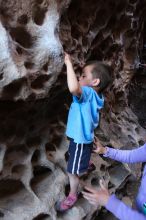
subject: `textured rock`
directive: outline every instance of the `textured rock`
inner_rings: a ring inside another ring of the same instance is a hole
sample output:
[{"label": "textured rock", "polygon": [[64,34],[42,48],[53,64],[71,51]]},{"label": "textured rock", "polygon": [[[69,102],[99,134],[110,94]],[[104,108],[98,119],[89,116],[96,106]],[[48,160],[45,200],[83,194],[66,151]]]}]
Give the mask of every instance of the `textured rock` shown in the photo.
[{"label": "textured rock", "polygon": [[[54,206],[57,201],[62,199],[69,190],[66,172],[67,148],[68,143],[64,134],[71,97],[67,90],[65,70],[63,63],[63,50],[68,51],[71,55],[78,76],[85,61],[94,59],[101,60],[111,65],[113,72],[113,82],[105,94],[105,107],[101,112],[100,127],[96,130],[96,134],[103,144],[123,149],[131,149],[144,143],[146,135],[146,97],[146,70],[139,64],[146,61],[145,44],[146,31],[144,18],[146,5],[144,0],[97,1],[93,0],[88,1],[80,0],[65,1],[61,0],[32,0],[28,1],[16,0],[0,0],[0,129],[0,217],[5,220],[45,220],[53,220],[112,219],[116,219],[103,209],[100,212],[81,197],[75,206],[65,214],[56,213]],[[100,177],[105,178],[111,192],[117,191],[118,196],[129,202],[133,201],[136,189],[131,188],[131,184],[138,185],[137,179],[141,173],[141,165],[133,165],[121,164],[92,154],[92,159],[96,166],[96,171],[89,175],[83,176],[80,188],[85,184],[91,185],[98,189]]]},{"label": "textured rock", "polygon": [[62,66],[62,47],[59,39],[56,33],[59,20],[59,14],[57,8],[57,3],[53,0],[49,1],[1,1],[1,22],[0,26],[1,36],[1,40],[0,47],[2,52],[0,56],[1,70],[0,90],[2,99],[12,99],[16,100],[21,99],[27,99],[28,97],[33,95],[33,97],[40,98],[47,96],[49,90],[56,79],[61,70]]}]

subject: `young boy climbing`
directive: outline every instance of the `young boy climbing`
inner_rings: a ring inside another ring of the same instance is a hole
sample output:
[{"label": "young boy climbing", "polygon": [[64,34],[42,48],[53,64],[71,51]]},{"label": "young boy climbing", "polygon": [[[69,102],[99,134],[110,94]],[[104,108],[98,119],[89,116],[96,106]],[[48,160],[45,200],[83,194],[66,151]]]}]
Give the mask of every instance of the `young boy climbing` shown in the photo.
[{"label": "young boy climbing", "polygon": [[[129,206],[125,204],[117,198],[114,194],[112,195],[111,196],[107,188],[101,183],[101,189],[97,190],[91,187],[86,187],[87,192],[83,192],[83,195],[91,204],[105,206],[107,210],[108,210],[114,214],[118,219],[123,220],[146,220],[146,164],[144,168],[141,184],[135,201],[135,209],[133,209]],[[126,163],[146,162],[146,143],[142,146],[136,149],[132,150],[123,150],[113,149],[108,147],[104,147],[98,140],[96,140],[96,144],[97,148],[94,152],[99,154],[103,154],[103,156],[108,157],[115,160]]]},{"label": "young boy climbing", "polygon": [[110,70],[109,66],[101,62],[94,61],[90,61],[86,63],[84,67],[81,75],[78,81],[75,73],[73,67],[72,61],[70,55],[65,53],[65,62],[67,70],[67,82],[70,93],[73,95],[73,101],[70,108],[68,118],[66,134],[70,140],[69,149],[69,158],[67,168],[69,178],[70,186],[70,191],[68,196],[62,201],[57,204],[57,209],[61,211],[66,211],[74,205],[77,200],[77,192],[79,184],[79,179],[80,175],[85,173],[88,169],[90,159],[93,146],[94,133],[94,129],[98,126],[99,120],[99,111],[103,106],[104,102],[104,98],[102,94],[104,90],[108,85],[111,79],[110,74]]}]

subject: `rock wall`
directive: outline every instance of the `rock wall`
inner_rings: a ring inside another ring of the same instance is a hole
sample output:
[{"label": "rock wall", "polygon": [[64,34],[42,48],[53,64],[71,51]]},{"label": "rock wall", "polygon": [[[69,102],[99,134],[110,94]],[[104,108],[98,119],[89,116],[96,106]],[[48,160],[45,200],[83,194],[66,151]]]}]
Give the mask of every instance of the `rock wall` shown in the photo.
[{"label": "rock wall", "polygon": [[[146,9],[146,4],[144,0],[95,1],[73,0],[29,0],[24,1],[20,0],[0,0],[0,7],[0,134],[0,217],[5,220],[55,220],[110,219],[110,213],[100,212],[81,197],[75,206],[66,213],[62,214],[56,212],[54,205],[58,200],[63,198],[69,189],[66,172],[67,152],[68,143],[64,134],[66,126],[68,109],[71,102],[71,97],[67,89],[65,69],[63,55],[64,50],[71,54],[76,74],[80,74],[83,64],[88,60],[96,59],[101,60],[111,65],[113,72],[113,81],[105,94],[105,107],[101,112],[100,126],[95,132],[103,144],[107,144],[117,148],[130,149],[143,144],[146,138],[146,101],[146,74],[145,67],[139,64],[145,62],[145,36],[146,32],[144,16]],[[97,169],[91,174],[82,178],[82,182],[98,187],[99,178],[104,176],[112,193],[117,192],[118,196],[132,202],[136,189],[132,191],[131,186],[136,187],[138,183],[137,179],[141,173],[141,165],[128,165],[116,163],[110,160],[106,160],[99,156],[91,155]]]}]

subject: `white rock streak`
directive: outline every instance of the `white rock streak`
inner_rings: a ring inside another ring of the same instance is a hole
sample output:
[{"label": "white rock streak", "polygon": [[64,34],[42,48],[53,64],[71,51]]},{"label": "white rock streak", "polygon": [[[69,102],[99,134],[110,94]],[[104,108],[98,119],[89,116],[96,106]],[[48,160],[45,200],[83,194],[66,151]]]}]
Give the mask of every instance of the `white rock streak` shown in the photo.
[{"label": "white rock streak", "polygon": [[[33,23],[29,23],[28,28],[32,35],[37,37],[37,39],[35,43],[33,52],[35,65],[37,65],[45,63],[48,59],[49,57],[54,58],[55,58],[55,63],[59,63],[60,62],[60,58],[59,57],[62,50],[62,47],[58,37],[57,34],[55,36],[55,31],[59,21],[59,15],[57,11],[57,5],[55,1],[53,0],[51,0],[49,3],[49,7],[47,12],[46,13],[44,21],[42,25],[40,26],[36,25]],[[55,67],[56,69],[56,64]]]},{"label": "white rock streak", "polygon": [[0,87],[2,87],[6,85],[12,81],[13,80],[19,78],[20,75],[18,71],[17,67],[14,62],[11,56],[11,55],[8,42],[8,36],[5,29],[0,22],[0,73],[3,73],[3,78],[4,79],[0,80]]}]

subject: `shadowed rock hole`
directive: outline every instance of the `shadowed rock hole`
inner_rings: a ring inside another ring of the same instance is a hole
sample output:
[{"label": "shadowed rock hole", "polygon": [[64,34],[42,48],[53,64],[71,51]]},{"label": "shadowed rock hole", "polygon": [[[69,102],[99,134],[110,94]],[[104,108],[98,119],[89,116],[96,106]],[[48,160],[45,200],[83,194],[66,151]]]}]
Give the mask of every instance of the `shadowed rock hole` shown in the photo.
[{"label": "shadowed rock hole", "polygon": [[35,125],[30,125],[29,127],[29,131],[31,131],[31,132],[35,130]]},{"label": "shadowed rock hole", "polygon": [[26,25],[28,22],[28,16],[25,14],[21,15],[18,19],[18,22],[23,25]]},{"label": "shadowed rock hole", "polygon": [[64,130],[65,130],[64,126],[60,125],[57,125],[55,128],[56,131],[60,134],[64,134]]},{"label": "shadowed rock hole", "polygon": [[102,51],[97,51],[97,49],[94,49],[92,52],[91,56],[90,57],[87,61],[94,60],[100,60],[98,61],[102,60],[103,55]]},{"label": "shadowed rock hole", "polygon": [[97,186],[99,185],[99,178],[98,177],[94,178],[96,177],[92,178],[91,183],[92,185]]},{"label": "shadowed rock hole", "polygon": [[23,172],[24,172],[26,168],[25,165],[19,164],[21,165],[17,165],[12,168],[12,173],[23,174]]},{"label": "shadowed rock hole", "polygon": [[34,22],[38,25],[42,25],[45,17],[45,15],[47,11],[48,10],[43,8],[37,7],[34,9],[33,16],[33,18]]},{"label": "shadowed rock hole", "polygon": [[8,179],[6,180],[0,180],[0,198],[2,198],[13,195],[13,194],[17,193],[22,190],[25,189],[25,188],[21,181],[17,180]]},{"label": "shadowed rock hole", "polygon": [[33,155],[31,160],[32,164],[34,162],[38,162],[40,158],[40,151],[38,150],[36,150]]},{"label": "shadowed rock hole", "polygon": [[10,35],[12,36],[13,40],[14,40],[24,47],[27,48],[28,48],[32,47],[33,43],[33,41],[32,36],[28,33],[30,32],[27,32],[25,28],[21,27],[15,27],[17,28],[12,28],[10,31]]},{"label": "shadowed rock hole", "polygon": [[104,172],[106,170],[106,166],[102,164],[100,168],[100,170]]},{"label": "shadowed rock hole", "polygon": [[10,123],[8,127],[6,126],[1,129],[0,136],[3,140],[4,137],[5,140],[10,138],[11,136],[15,135],[16,129],[15,125],[12,123]]},{"label": "shadowed rock hole", "polygon": [[81,175],[80,178],[81,180],[86,181],[87,180],[89,176],[88,173],[85,173]]},{"label": "shadowed rock hole", "polygon": [[98,212],[100,213],[96,214],[94,219],[97,220],[117,220],[117,218],[113,216],[113,214],[103,208]]},{"label": "shadowed rock hole", "polygon": [[2,73],[4,72],[0,73],[0,80],[4,79],[3,78],[4,73]]},{"label": "shadowed rock hole", "polygon": [[50,152],[48,155],[49,157],[53,157],[53,156]]},{"label": "shadowed rock hole", "polygon": [[46,150],[47,151],[56,151],[56,150],[55,146],[51,143],[48,142],[48,144],[47,142],[45,146]]},{"label": "shadowed rock hole", "polygon": [[35,166],[33,172],[34,176],[31,180],[30,184],[33,191],[37,194],[36,187],[36,186],[50,175],[52,171],[47,167],[39,166]]},{"label": "shadowed rock hole", "polygon": [[31,108],[28,112],[28,114],[33,116],[37,114],[37,110],[35,108]]},{"label": "shadowed rock hole", "polygon": [[45,75],[41,75],[35,80],[31,83],[31,87],[34,89],[39,89],[43,87],[45,82],[49,80],[51,76],[52,75],[48,75],[44,74]]},{"label": "shadowed rock hole", "polygon": [[116,190],[116,195],[118,195],[118,198],[121,199],[125,196],[127,196],[127,182],[125,182],[125,185],[124,183],[122,187],[120,186],[121,187]]},{"label": "shadowed rock hole", "polygon": [[102,51],[108,50],[106,49],[111,46],[113,42],[111,37],[109,37],[103,41],[100,45],[101,52]]},{"label": "shadowed rock hole", "polygon": [[[95,21],[97,24],[97,26],[102,27],[100,26],[104,26],[107,20],[107,17],[104,15],[108,13],[107,12],[105,9],[101,9],[101,11],[100,9],[97,15],[97,17]],[[100,18],[100,19],[97,18],[101,17]]]},{"label": "shadowed rock hole", "polygon": [[36,0],[36,4],[42,4],[44,1],[45,0]]},{"label": "shadowed rock hole", "polygon": [[69,158],[69,155],[68,150],[65,154],[65,158],[66,162],[67,162]]},{"label": "shadowed rock hole", "polygon": [[27,101],[34,101],[36,98],[36,94],[34,93],[32,93],[28,96]]},{"label": "shadowed rock hole", "polygon": [[[22,124],[22,122],[20,126],[19,124],[17,128],[16,126],[16,131],[15,135],[20,138],[21,136],[21,138],[24,137],[24,136],[26,132],[26,128],[27,130],[26,126],[21,126]],[[18,118],[18,120],[19,120],[19,119]],[[25,119],[24,118],[24,120],[25,120]]]},{"label": "shadowed rock hole", "polygon": [[43,70],[47,72],[48,70],[48,62],[43,66]]},{"label": "shadowed rock hole", "polygon": [[[114,53],[118,53],[119,49],[118,46],[116,49],[115,44],[113,47],[113,45],[110,47],[109,48],[105,55],[106,58],[112,58],[112,57]],[[122,60],[120,65],[121,65],[119,68],[120,72],[123,68],[124,63]],[[118,75],[120,76],[119,73]],[[116,51],[115,52],[115,50],[116,50]]]},{"label": "shadowed rock hole", "polygon": [[145,141],[144,140],[140,140],[138,141],[139,145],[140,146],[141,146],[145,144]]},{"label": "shadowed rock hole", "polygon": [[[135,113],[138,118],[138,120],[141,126],[146,129],[146,104],[145,106],[146,100],[146,78],[145,69],[143,70],[138,69],[137,73],[132,79],[129,85],[128,103],[133,112]],[[135,97],[134,99],[132,98]]]},{"label": "shadowed rock hole", "polygon": [[108,185],[108,189],[112,189],[111,188],[115,187],[115,185],[109,181]]},{"label": "shadowed rock hole", "polygon": [[0,210],[0,217],[4,217],[4,212],[3,214]]},{"label": "shadowed rock hole", "polygon": [[9,154],[13,152],[18,152],[16,153],[21,152],[22,152],[27,155],[29,154],[29,151],[27,147],[23,144],[20,144],[16,145],[8,145],[8,150],[7,148],[6,154]]},{"label": "shadowed rock hole", "polygon": [[31,220],[47,220],[49,218],[47,217],[51,217],[47,214],[42,213],[40,214]]},{"label": "shadowed rock hole", "polygon": [[28,146],[29,147],[36,147],[37,146],[38,147],[41,143],[41,138],[38,136],[34,137],[31,137],[27,139],[26,143]]},{"label": "shadowed rock hole", "polygon": [[20,79],[14,80],[13,82],[4,87],[2,93],[5,98],[13,98],[17,95],[18,95],[23,86],[27,85],[27,80],[26,78],[22,78]]},{"label": "shadowed rock hole", "polygon": [[59,146],[61,142],[62,138],[61,134],[60,136],[56,136],[54,135],[52,142],[56,147],[60,147]]},{"label": "shadowed rock hole", "polygon": [[34,63],[30,62],[25,62],[24,65],[27,69],[32,69],[34,67]]},{"label": "shadowed rock hole", "polygon": [[138,1],[136,0],[129,0],[130,5],[131,4],[134,4]]},{"label": "shadowed rock hole", "polygon": [[[97,219],[100,220],[103,220],[103,218],[100,218],[98,219],[98,217],[96,219],[96,215],[97,217],[98,215],[98,211],[95,211],[92,216],[92,219],[97,220]],[[107,219],[110,220],[114,220],[112,219]]]},{"label": "shadowed rock hole", "polygon": [[3,17],[8,19],[9,17],[10,19],[10,16],[7,11],[5,7],[4,6],[3,8],[1,3],[0,11],[0,15]]},{"label": "shadowed rock hole", "polygon": [[125,1],[118,1],[119,3],[116,9],[116,12],[119,13],[125,10],[125,9],[127,5],[127,0],[123,0]]},{"label": "shadowed rock hole", "polygon": [[65,187],[65,194],[67,197],[70,191],[70,185],[68,183]]},{"label": "shadowed rock hole", "polygon": [[47,175],[51,173],[52,172],[51,169],[47,168],[49,167],[39,166],[35,166],[33,172],[33,173],[35,177],[43,175]]},{"label": "shadowed rock hole", "polygon": [[18,45],[16,48],[17,53],[20,55],[22,55],[23,51],[22,50]]}]

